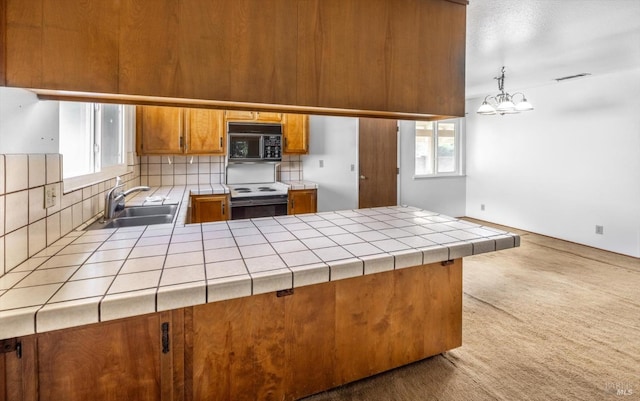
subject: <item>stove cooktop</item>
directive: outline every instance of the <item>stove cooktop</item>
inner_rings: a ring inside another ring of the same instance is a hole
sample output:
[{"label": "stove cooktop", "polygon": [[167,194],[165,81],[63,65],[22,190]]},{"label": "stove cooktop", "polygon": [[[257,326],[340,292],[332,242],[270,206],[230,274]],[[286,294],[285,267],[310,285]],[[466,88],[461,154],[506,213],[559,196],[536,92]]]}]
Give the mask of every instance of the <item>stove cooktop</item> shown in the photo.
[{"label": "stove cooktop", "polygon": [[284,185],[275,183],[260,183],[256,184],[247,184],[227,185],[230,189],[232,198],[251,197],[269,196],[278,195],[287,195],[287,189]]}]

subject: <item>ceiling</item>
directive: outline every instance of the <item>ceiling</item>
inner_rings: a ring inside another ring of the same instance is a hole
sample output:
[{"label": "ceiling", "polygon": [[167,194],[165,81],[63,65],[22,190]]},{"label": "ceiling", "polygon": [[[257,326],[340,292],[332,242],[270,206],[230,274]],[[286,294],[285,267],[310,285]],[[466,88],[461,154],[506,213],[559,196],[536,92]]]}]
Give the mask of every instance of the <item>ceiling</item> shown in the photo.
[{"label": "ceiling", "polygon": [[499,75],[502,66],[506,67],[505,89],[512,93],[524,89],[556,83],[555,78],[584,73],[600,75],[612,72],[640,68],[640,0],[470,0],[467,10],[466,89],[466,98],[482,97],[498,92],[497,82],[493,78]]}]

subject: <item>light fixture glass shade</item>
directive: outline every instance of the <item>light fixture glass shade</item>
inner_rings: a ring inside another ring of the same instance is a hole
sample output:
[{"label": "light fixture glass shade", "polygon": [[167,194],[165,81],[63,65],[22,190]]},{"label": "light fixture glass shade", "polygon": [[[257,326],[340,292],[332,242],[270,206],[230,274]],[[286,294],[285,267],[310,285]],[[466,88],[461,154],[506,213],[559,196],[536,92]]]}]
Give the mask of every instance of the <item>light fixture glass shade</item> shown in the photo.
[{"label": "light fixture glass shade", "polygon": [[516,108],[515,104],[510,100],[505,100],[499,104],[496,110],[501,113],[508,113],[513,112],[517,109]]},{"label": "light fixture glass shade", "polygon": [[488,103],[486,101],[482,103],[482,104],[477,111],[477,114],[486,115],[491,115],[496,114],[496,111],[493,106],[492,106]]},{"label": "light fixture glass shade", "polygon": [[534,109],[534,108],[531,103],[530,103],[525,99],[521,102],[519,102],[516,106],[516,110],[519,111],[530,111]]}]

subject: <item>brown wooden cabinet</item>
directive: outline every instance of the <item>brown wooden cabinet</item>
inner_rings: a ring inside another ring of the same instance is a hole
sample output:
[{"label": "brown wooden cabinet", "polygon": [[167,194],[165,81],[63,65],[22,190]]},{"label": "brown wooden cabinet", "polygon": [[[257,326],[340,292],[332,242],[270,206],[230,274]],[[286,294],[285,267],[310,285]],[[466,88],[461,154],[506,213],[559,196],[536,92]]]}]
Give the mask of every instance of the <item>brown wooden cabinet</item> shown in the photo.
[{"label": "brown wooden cabinet", "polygon": [[229,110],[225,112],[225,117],[226,121],[243,121],[266,122],[276,122],[278,123],[282,121],[282,113],[270,112],[247,111],[239,110]]},{"label": "brown wooden cabinet", "polygon": [[185,373],[188,388],[193,388],[193,401],[206,401],[210,400],[225,401],[284,400],[283,373],[285,369],[284,299],[270,293],[193,307],[191,316],[187,311],[185,322],[187,337],[185,344],[187,367],[193,368]]},{"label": "brown wooden cabinet", "polygon": [[182,134],[183,118],[183,110],[180,108],[168,107],[138,106],[136,110],[136,124],[137,144],[138,154],[178,154],[183,153],[183,138]]},{"label": "brown wooden cabinet", "polygon": [[383,116],[415,114],[417,119],[432,116],[464,116],[466,6],[446,0],[424,0],[399,3],[395,0],[378,1],[373,7],[370,0],[352,0],[347,6],[341,1],[310,0],[306,1],[271,0],[268,7],[257,7],[255,2],[231,0],[205,1],[161,0],[142,2],[111,0],[83,2],[48,0],[1,0],[6,6],[0,16],[6,52],[0,52],[0,65],[5,66],[6,86],[219,101],[244,106],[254,103],[269,105],[312,107],[354,115],[376,114]]},{"label": "brown wooden cabinet", "polygon": [[301,114],[285,114],[283,118],[283,154],[304,154],[308,153],[309,127],[309,116]]},{"label": "brown wooden cabinet", "polygon": [[37,351],[36,347],[37,341],[35,335],[25,337],[8,339],[0,341],[0,401],[38,401],[37,367]]},{"label": "brown wooden cabinet", "polygon": [[137,146],[138,154],[144,155],[161,154],[226,154],[226,149],[225,131],[223,127],[223,112],[218,110],[147,106],[138,106],[136,110],[137,137]]},{"label": "brown wooden cabinet", "polygon": [[192,108],[190,109],[184,109],[186,125],[186,135],[185,152],[192,154],[226,154],[226,145],[223,112],[216,110],[198,109]]},{"label": "brown wooden cabinet", "polygon": [[462,291],[462,263],[459,258],[454,264],[444,266],[437,263],[296,288],[291,295],[280,297],[273,293],[259,295],[187,308],[185,315],[185,367],[185,388],[193,388],[193,400],[284,400],[291,401],[428,357],[461,345]]},{"label": "brown wooden cabinet", "polygon": [[316,213],[317,209],[317,189],[311,189],[309,190],[289,190],[288,195],[288,214],[291,215],[295,214]]},{"label": "brown wooden cabinet", "polygon": [[180,399],[183,391],[182,380],[183,336],[183,310],[172,311],[39,334],[37,344],[39,401],[112,401],[129,400],[150,401]]},{"label": "brown wooden cabinet", "polygon": [[191,204],[190,223],[200,223],[229,220],[230,216],[230,203],[228,195],[191,195]]}]

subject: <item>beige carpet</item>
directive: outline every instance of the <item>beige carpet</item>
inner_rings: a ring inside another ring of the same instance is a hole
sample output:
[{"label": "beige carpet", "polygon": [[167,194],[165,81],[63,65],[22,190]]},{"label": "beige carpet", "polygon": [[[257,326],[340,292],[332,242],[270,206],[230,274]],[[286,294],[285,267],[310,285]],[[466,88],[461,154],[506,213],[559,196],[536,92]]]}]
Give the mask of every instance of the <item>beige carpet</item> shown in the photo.
[{"label": "beige carpet", "polygon": [[521,248],[464,258],[463,346],[441,355],[305,399],[306,401],[343,400],[381,401],[468,400],[640,400],[640,260],[521,231]]}]

